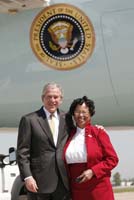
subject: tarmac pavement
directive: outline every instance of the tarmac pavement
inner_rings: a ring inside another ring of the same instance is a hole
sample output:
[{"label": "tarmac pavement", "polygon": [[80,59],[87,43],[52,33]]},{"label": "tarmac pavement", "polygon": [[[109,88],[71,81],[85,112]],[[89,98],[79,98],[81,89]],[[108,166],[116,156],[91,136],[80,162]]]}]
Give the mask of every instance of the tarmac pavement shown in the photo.
[{"label": "tarmac pavement", "polygon": [[122,193],[115,193],[114,196],[115,196],[115,200],[134,200],[134,192],[124,192]]}]

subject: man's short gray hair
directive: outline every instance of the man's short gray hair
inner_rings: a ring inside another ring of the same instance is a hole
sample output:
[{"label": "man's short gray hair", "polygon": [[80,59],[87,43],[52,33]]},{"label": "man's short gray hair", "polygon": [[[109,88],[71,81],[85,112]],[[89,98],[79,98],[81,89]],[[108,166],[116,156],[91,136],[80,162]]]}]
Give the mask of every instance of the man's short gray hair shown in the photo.
[{"label": "man's short gray hair", "polygon": [[58,84],[54,82],[50,82],[52,83],[46,83],[48,84],[44,85],[42,92],[42,96],[45,96],[46,92],[47,92],[48,88],[58,88],[61,92],[61,96],[63,99],[63,91],[62,87]]}]

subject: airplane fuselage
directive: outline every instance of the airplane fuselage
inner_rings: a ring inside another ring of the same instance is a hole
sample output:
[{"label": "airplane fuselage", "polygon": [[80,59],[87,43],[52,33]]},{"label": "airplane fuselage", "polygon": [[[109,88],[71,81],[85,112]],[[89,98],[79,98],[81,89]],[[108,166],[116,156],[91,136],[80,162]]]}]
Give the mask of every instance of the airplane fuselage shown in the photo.
[{"label": "airplane fuselage", "polygon": [[[119,125],[133,125],[134,113],[134,108],[133,104],[134,100],[134,61],[133,57],[134,47],[134,28],[133,24],[134,10],[134,1],[130,0],[126,1],[116,0],[105,0],[99,1],[95,0],[93,1],[78,1],[77,5],[90,19],[93,25],[95,33],[95,47],[91,56],[86,63],[72,70],[58,70],[50,68],[39,61],[33,53],[30,43],[30,30],[32,22],[41,9],[36,9],[20,12],[14,15],[6,14],[0,14],[0,53],[0,123],[0,127],[10,127],[17,126],[22,115],[40,108],[42,104],[41,99],[41,94],[44,84],[54,81],[62,85],[64,92],[64,101],[61,107],[63,110],[67,111],[73,99],[85,95],[94,100],[96,107],[96,113],[93,119],[93,123],[102,124],[106,126]],[[75,5],[76,1],[68,1],[68,3]],[[56,1],[56,3],[63,2],[61,1]]]}]

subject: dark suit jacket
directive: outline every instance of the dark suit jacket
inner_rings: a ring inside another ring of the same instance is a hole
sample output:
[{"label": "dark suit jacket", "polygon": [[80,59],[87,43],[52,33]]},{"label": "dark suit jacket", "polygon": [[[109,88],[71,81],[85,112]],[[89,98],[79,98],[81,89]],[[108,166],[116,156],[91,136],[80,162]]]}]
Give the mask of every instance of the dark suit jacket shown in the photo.
[{"label": "dark suit jacket", "polygon": [[58,137],[57,146],[55,146],[50,128],[43,108],[39,110],[22,117],[19,127],[18,139],[17,150],[17,155],[18,165],[20,170],[20,174],[23,181],[27,176],[33,176],[37,182],[39,189],[38,191],[41,193],[49,193],[53,192],[56,188],[58,181],[59,176],[60,176],[67,190],[68,188],[68,181],[65,167],[64,162],[62,158],[63,148],[65,144],[68,137],[65,120],[64,114],[59,112],[60,119],[59,128],[59,133]]}]

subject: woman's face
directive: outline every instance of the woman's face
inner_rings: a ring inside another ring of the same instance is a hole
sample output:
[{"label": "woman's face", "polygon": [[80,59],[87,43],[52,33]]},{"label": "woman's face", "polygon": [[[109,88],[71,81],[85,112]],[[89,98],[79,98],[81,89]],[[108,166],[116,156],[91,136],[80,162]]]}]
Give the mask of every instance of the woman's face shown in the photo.
[{"label": "woman's face", "polygon": [[86,124],[89,123],[89,122],[91,118],[88,107],[87,107],[85,103],[81,104],[83,105],[77,105],[75,110],[74,113],[74,119],[76,123],[77,126],[81,128],[85,128]]}]

